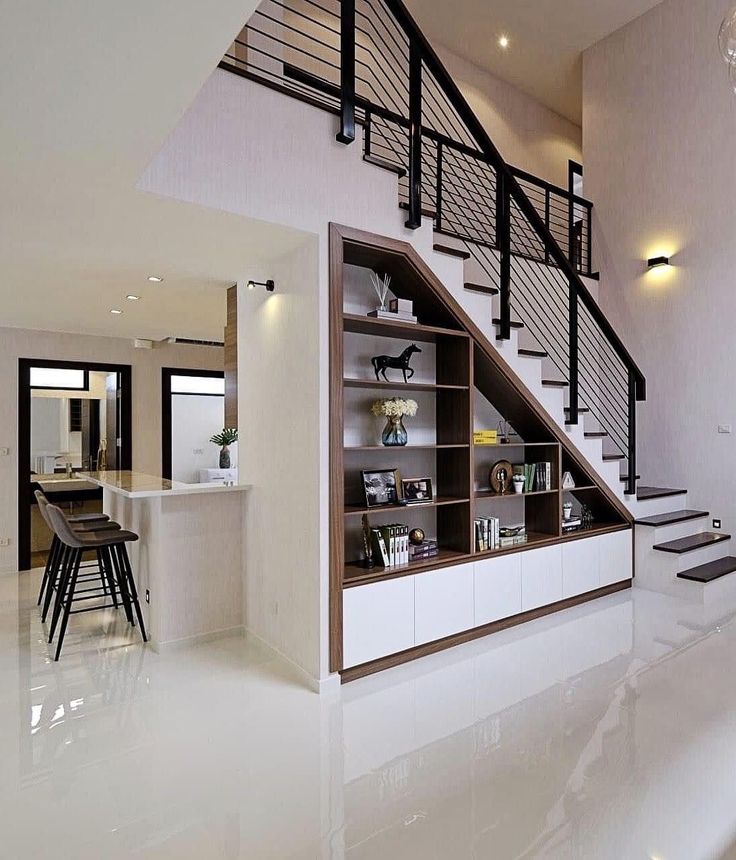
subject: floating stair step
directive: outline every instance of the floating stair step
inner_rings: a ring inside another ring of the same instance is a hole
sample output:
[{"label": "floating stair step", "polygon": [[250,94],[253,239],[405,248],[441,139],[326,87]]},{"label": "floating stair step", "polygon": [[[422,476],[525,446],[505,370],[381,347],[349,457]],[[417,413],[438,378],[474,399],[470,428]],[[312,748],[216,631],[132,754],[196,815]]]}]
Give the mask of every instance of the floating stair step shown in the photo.
[{"label": "floating stair step", "polygon": [[532,357],[542,359],[548,357],[548,353],[542,350],[526,349],[521,348],[517,350],[519,356]]},{"label": "floating stair step", "polygon": [[465,283],[464,288],[469,291],[489,295],[496,295],[499,293],[499,289],[495,287],[472,283]]},{"label": "floating stair step", "polygon": [[680,554],[708,547],[730,539],[730,535],[721,533],[707,532],[687,536],[682,538],[660,544],[653,546],[654,550],[675,554]]},{"label": "floating stair step", "polygon": [[396,174],[400,178],[406,176],[407,171],[402,167],[391,162],[373,155],[364,155],[363,160],[367,163],[371,164]]},{"label": "floating stair step", "polygon": [[617,453],[615,454],[604,454],[602,458],[604,462],[609,462],[620,461],[626,459],[624,454]]},{"label": "floating stair step", "polygon": [[[427,207],[421,207],[421,216],[436,219],[436,211]],[[399,208],[408,212],[409,208],[409,204],[405,202],[399,202]],[[435,245],[435,250],[439,250],[438,249]]]},{"label": "floating stair step", "polygon": [[609,435],[607,431],[604,430],[600,431],[592,431],[584,433],[584,438],[591,438],[589,439],[602,438],[606,437]]},{"label": "floating stair step", "polygon": [[[511,329],[519,329],[524,328],[524,323],[515,320],[511,320],[510,325]],[[493,318],[491,323],[495,326],[500,326],[502,321],[498,318]]]},{"label": "floating stair step", "polygon": [[728,556],[690,569],[677,574],[678,578],[704,583],[710,582],[736,571],[736,558]]},{"label": "floating stair step", "polygon": [[463,260],[468,260],[472,256],[469,252],[456,248],[439,244],[434,244],[433,249],[434,251],[456,257]]},{"label": "floating stair step", "polygon": [[640,525],[654,527],[665,526],[706,517],[710,512],[686,509],[666,513],[635,520],[635,524]]},{"label": "floating stair step", "polygon": [[542,380],[542,386],[546,387],[559,388],[565,388],[569,386],[569,382],[562,380]]},{"label": "floating stair step", "polygon": [[[629,480],[629,476],[624,474],[625,475],[619,475],[619,480],[622,482],[626,482]],[[634,476],[637,481],[641,479],[641,475],[636,475]]]},{"label": "floating stair step", "polygon": [[645,486],[638,487],[636,496],[638,501],[644,501],[652,499],[657,499],[670,496],[682,495],[687,493],[687,490],[683,489],[678,489],[664,488]]}]

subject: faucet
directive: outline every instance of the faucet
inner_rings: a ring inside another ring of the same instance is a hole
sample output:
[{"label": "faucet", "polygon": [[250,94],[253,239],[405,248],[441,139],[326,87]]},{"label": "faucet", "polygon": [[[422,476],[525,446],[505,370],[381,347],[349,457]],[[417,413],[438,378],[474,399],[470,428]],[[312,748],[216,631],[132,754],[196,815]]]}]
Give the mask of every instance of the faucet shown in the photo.
[{"label": "faucet", "polygon": [[71,478],[73,475],[72,467],[72,463],[70,458],[68,454],[62,454],[55,457],[55,460],[60,460],[65,457],[65,472],[67,478]]}]

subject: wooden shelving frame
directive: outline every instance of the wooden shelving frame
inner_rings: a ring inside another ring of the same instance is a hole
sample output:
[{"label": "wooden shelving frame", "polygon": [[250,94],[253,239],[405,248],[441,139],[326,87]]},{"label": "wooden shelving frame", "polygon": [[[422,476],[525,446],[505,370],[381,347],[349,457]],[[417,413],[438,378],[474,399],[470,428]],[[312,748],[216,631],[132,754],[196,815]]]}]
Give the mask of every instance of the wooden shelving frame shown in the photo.
[{"label": "wooden shelving frame", "polygon": [[[594,472],[523,384],[500,359],[462,309],[408,244],[331,224],[330,245],[330,389],[331,399],[330,465],[330,659],[332,671],[342,671],[342,590],[491,557],[631,528],[632,517],[610,490],[593,479]],[[380,445],[345,445],[345,391],[352,389],[376,390],[377,396],[416,391],[435,397],[435,443],[411,444],[411,421],[407,422],[410,444],[403,448],[385,448]],[[350,469],[354,468],[356,452],[364,452],[385,468],[400,466],[411,451],[422,451],[435,458],[436,496],[432,503],[367,509],[357,498],[346,499],[346,455],[350,454]],[[431,512],[435,517],[440,555],[435,558],[416,561],[400,567],[365,569],[356,558],[346,559],[346,534],[360,528],[360,517],[367,512],[376,526],[383,515],[411,523],[413,511]],[[376,382],[367,371],[365,379],[344,376],[345,333],[396,339],[396,354],[410,342],[435,344],[435,382]],[[390,273],[398,296],[413,300],[420,323],[416,325],[344,312],[344,267],[349,264]],[[479,463],[485,467],[502,458],[515,462],[552,461],[552,490],[498,495],[474,486]],[[488,502],[505,504],[513,499],[523,501],[528,543],[485,552],[475,552],[474,518],[485,514]],[[474,398],[486,397],[522,437],[511,443],[492,446],[473,446]],[[590,529],[562,534],[562,504],[566,498],[592,506],[596,524]],[[571,471],[578,486],[570,490],[561,489],[563,471]]]}]

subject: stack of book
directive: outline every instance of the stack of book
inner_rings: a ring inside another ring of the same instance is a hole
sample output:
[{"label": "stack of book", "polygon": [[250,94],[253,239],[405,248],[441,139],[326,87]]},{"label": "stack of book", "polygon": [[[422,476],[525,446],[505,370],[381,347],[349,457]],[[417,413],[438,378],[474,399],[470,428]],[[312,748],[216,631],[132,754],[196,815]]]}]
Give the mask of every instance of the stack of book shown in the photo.
[{"label": "stack of book", "polygon": [[574,517],[567,520],[563,519],[562,524],[562,530],[563,534],[578,530],[582,527],[582,519],[579,517]]},{"label": "stack of book", "polygon": [[475,530],[475,548],[476,552],[483,552],[498,549],[500,545],[500,521],[498,517],[479,517],[474,520]]},{"label": "stack of book", "polygon": [[439,551],[437,541],[433,539],[428,539],[417,545],[409,544],[409,561],[416,561],[430,559],[438,556]]},{"label": "stack of book", "polygon": [[389,524],[371,528],[374,561],[380,566],[387,567],[395,567],[408,564],[409,560],[409,526],[402,524]]},{"label": "stack of book", "polygon": [[500,529],[499,542],[499,548],[505,548],[517,545],[525,544],[528,540],[524,524],[514,526],[504,527]]},{"label": "stack of book", "polygon": [[409,300],[393,298],[389,302],[389,310],[376,309],[367,315],[380,319],[391,319],[413,324],[417,324],[417,318],[413,313],[413,302]]},{"label": "stack of book", "polygon": [[524,464],[523,468],[525,480],[524,492],[541,491],[552,490],[552,462],[541,462],[533,464]]}]

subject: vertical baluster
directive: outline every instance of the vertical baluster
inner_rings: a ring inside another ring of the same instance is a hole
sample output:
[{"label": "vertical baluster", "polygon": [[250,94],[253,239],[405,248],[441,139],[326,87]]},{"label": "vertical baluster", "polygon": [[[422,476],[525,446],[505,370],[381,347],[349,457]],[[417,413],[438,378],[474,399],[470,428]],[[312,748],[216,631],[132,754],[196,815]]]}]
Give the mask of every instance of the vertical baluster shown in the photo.
[{"label": "vertical baluster", "polygon": [[570,425],[577,425],[579,418],[579,344],[578,321],[578,295],[571,280],[568,285],[569,303],[569,318],[568,322],[569,334],[569,409],[567,421]]},{"label": "vertical baluster", "polygon": [[[550,191],[549,186],[545,186],[545,225],[549,232],[550,226]],[[545,241],[545,261],[548,265],[550,261],[549,245]]]},{"label": "vertical baluster", "polygon": [[592,209],[589,205],[587,208],[587,216],[586,220],[587,224],[587,257],[586,270],[589,275],[592,273]]},{"label": "vertical baluster", "polygon": [[636,407],[637,387],[635,377],[633,372],[630,368],[628,375],[628,469],[626,485],[628,494],[634,494],[636,490]]},{"label": "vertical baluster", "polygon": [[436,212],[435,229],[439,231],[442,226],[442,194],[443,172],[443,143],[440,141],[437,145],[437,158],[436,181]]},{"label": "vertical baluster", "polygon": [[371,145],[372,123],[372,112],[366,107],[364,121],[364,153],[367,157],[371,155]]},{"label": "vertical baluster", "polygon": [[498,339],[510,340],[511,332],[510,290],[511,282],[511,229],[510,206],[511,202],[508,182],[505,172],[499,171],[497,175],[497,211],[496,215],[497,229],[497,238],[500,254],[500,282],[499,286],[500,298],[500,325],[497,335]]},{"label": "vertical baluster", "polygon": [[341,95],[340,130],[336,136],[337,141],[346,144],[352,143],[355,139],[355,0],[341,0],[341,30],[340,43],[341,65]]},{"label": "vertical baluster", "polygon": [[409,95],[409,215],[405,225],[408,229],[418,229],[421,225],[422,185],[422,166],[421,159],[422,137],[422,69],[421,50],[417,41],[413,39],[410,44]]}]

